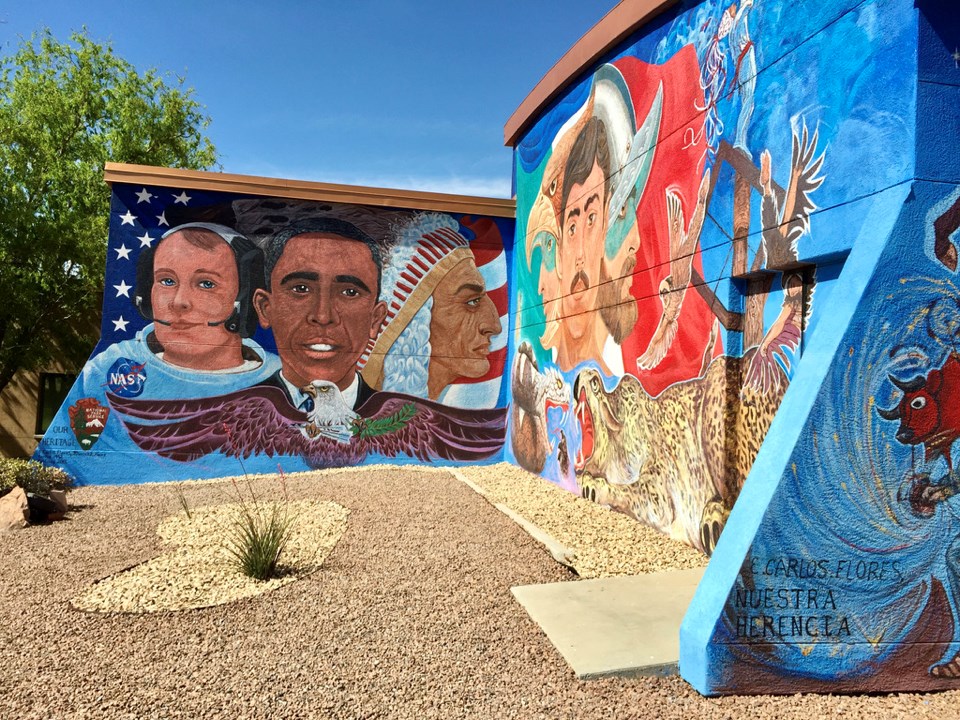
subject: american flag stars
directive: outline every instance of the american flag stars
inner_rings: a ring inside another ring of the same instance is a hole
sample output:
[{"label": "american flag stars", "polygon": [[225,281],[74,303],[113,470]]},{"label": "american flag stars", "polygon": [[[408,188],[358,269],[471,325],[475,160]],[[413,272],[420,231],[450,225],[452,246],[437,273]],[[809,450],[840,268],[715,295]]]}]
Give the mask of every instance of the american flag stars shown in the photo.
[{"label": "american flag stars", "polygon": [[117,259],[125,259],[130,260],[130,255],[131,249],[126,247],[124,243],[118,248],[114,248],[114,250],[117,254]]}]

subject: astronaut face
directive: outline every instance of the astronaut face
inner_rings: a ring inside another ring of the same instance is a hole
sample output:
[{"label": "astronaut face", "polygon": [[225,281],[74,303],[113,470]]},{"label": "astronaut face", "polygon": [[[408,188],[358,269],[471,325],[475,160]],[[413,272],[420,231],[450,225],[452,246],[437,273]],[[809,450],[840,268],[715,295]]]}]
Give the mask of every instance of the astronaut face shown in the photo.
[{"label": "astronaut face", "polygon": [[[239,336],[225,329],[225,323],[234,311],[234,304],[239,292],[239,278],[233,251],[218,235],[208,231],[190,230],[194,235],[203,234],[203,244],[186,239],[185,232],[173,233],[158,245],[153,264],[153,280],[151,288],[151,303],[154,320],[154,335],[163,349],[165,361],[182,367],[211,370],[231,367],[241,363]],[[215,360],[217,355],[229,355],[231,359]]]}]

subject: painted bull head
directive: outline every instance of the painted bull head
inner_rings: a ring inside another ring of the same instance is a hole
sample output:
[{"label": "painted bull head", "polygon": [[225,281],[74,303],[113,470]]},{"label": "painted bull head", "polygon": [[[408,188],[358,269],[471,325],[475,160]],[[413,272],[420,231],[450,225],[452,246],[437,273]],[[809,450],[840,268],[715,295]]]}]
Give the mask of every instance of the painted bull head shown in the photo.
[{"label": "painted bull head", "polygon": [[896,406],[888,409],[878,408],[878,413],[882,419],[893,421],[900,420],[895,439],[906,445],[924,445],[926,461],[944,455],[952,471],[950,449],[953,443],[960,435],[960,410],[957,406],[960,399],[957,395],[960,388],[960,356],[952,353],[942,367],[932,370],[925,376],[917,376],[907,380],[902,380],[890,375],[889,380],[903,395]]}]

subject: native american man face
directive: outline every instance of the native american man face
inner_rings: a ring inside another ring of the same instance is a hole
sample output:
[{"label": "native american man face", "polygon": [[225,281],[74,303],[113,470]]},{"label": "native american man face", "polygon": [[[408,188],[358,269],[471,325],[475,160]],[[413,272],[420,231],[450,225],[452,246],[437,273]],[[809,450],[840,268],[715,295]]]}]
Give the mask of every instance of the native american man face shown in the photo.
[{"label": "native american man face", "polygon": [[455,265],[438,284],[433,294],[434,302],[431,313],[430,335],[431,357],[429,368],[429,384],[431,398],[437,397],[442,389],[459,377],[477,378],[483,376],[489,369],[490,339],[503,330],[495,304],[487,294],[483,279],[473,259],[467,258]]}]

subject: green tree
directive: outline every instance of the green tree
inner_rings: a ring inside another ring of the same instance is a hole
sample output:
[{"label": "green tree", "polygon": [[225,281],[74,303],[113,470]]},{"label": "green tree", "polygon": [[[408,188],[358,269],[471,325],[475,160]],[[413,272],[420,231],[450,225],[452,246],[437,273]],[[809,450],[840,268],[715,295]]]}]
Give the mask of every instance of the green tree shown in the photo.
[{"label": "green tree", "polygon": [[216,149],[203,133],[210,120],[182,78],[171,79],[153,69],[140,73],[129,63],[115,55],[111,46],[94,42],[85,29],[61,44],[47,30],[21,42],[16,53],[0,61],[0,324],[0,391],[20,369],[36,369],[58,355],[79,366],[93,348],[97,335],[91,321],[101,302],[111,192],[102,177],[106,161],[197,169],[211,168],[217,161]]}]

